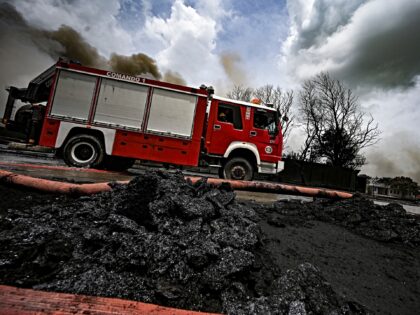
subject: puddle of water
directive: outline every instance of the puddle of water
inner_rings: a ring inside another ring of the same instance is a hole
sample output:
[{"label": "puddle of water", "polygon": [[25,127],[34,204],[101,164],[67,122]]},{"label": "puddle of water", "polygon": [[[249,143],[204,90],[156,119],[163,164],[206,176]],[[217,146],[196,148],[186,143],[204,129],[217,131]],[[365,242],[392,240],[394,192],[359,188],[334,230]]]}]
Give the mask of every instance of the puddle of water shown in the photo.
[{"label": "puddle of water", "polygon": [[[403,208],[408,212],[416,214],[420,214],[420,206],[415,206],[402,204]],[[375,199],[374,203],[380,205],[386,205],[390,203],[391,202],[381,201],[376,201]]]},{"label": "puddle of water", "polygon": [[295,199],[309,202],[313,200],[313,198],[311,197],[298,196],[281,194],[266,193],[260,192],[237,191],[236,191],[235,192],[237,196],[237,199],[246,201],[253,200],[260,203],[272,203],[279,200],[288,200]]}]

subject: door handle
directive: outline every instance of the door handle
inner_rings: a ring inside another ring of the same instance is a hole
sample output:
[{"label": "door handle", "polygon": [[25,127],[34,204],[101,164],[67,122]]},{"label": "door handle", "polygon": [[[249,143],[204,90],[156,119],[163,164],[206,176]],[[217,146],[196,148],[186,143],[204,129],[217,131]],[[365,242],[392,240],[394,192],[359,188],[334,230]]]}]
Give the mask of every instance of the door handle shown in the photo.
[{"label": "door handle", "polygon": [[220,130],[221,129],[221,125],[219,125],[215,124],[214,126],[214,130]]},{"label": "door handle", "polygon": [[251,137],[256,136],[257,136],[257,132],[255,131],[250,131],[250,135]]}]

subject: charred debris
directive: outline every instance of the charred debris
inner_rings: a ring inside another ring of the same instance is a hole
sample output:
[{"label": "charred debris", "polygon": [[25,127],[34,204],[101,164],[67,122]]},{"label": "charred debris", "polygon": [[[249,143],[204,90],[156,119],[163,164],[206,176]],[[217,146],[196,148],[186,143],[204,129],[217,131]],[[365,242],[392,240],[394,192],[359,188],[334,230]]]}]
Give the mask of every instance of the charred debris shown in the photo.
[{"label": "charred debris", "polygon": [[340,225],[366,237],[381,241],[400,243],[415,247],[419,245],[419,220],[409,215],[398,205],[381,207],[358,197],[341,202],[324,201],[308,204],[296,202],[279,202],[272,206],[266,207],[237,202],[229,185],[213,188],[204,180],[191,184],[179,173],[151,172],[133,179],[128,185],[113,184],[113,191],[77,198],[46,196],[47,202],[33,202],[30,197],[19,206],[2,202],[0,221],[0,276],[2,284],[43,290],[123,298],[186,309],[237,314],[369,314],[367,308],[336,293],[316,266],[304,261],[292,269],[282,270],[276,265],[266,245],[266,237],[258,223],[263,220],[274,226],[297,225],[312,220],[319,220]]}]

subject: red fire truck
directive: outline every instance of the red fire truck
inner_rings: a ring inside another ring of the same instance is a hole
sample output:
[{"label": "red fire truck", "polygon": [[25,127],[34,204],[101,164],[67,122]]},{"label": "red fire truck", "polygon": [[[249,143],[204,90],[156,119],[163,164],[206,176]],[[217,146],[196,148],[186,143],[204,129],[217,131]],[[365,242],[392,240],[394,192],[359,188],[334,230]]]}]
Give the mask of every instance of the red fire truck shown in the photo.
[{"label": "red fire truck", "polygon": [[[36,145],[54,148],[69,166],[117,169],[125,169],[131,166],[135,160],[144,160],[179,166],[199,166],[218,167],[220,176],[228,179],[251,180],[255,173],[274,174],[283,170],[282,153],[282,136],[279,112],[270,107],[215,96],[211,87],[194,88],[82,66],[76,63],[61,60],[32,80],[26,88],[8,87],[9,94],[3,119],[6,129],[23,133],[27,142]],[[13,114],[16,100],[26,103]]]}]

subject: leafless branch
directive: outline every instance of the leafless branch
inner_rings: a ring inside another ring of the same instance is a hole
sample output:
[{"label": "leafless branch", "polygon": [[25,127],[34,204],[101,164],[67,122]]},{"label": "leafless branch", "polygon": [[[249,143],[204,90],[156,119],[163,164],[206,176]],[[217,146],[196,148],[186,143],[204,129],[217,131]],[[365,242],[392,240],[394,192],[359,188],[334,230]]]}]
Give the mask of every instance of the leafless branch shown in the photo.
[{"label": "leafless branch", "polygon": [[238,100],[245,101],[249,102],[251,99],[253,93],[253,89],[248,87],[246,87],[239,85],[235,85],[232,90],[227,93],[227,96],[228,98]]}]

